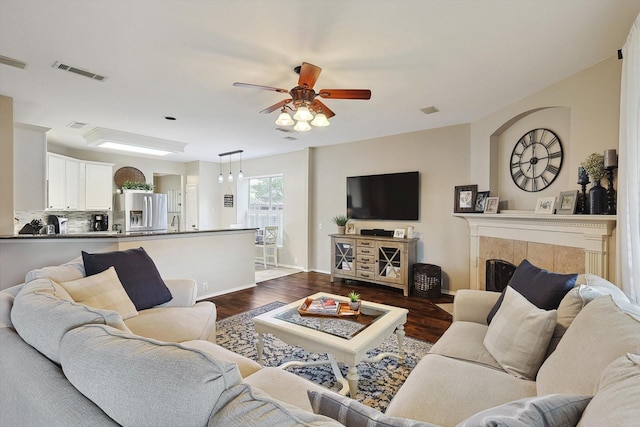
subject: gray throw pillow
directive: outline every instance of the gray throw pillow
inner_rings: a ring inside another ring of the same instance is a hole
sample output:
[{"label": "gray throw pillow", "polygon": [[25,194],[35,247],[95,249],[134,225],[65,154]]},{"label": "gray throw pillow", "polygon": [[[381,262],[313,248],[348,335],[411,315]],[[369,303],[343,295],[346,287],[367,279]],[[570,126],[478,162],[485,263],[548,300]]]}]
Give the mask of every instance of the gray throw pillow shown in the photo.
[{"label": "gray throw pillow", "polygon": [[[576,274],[562,274],[550,272],[532,265],[529,261],[524,259],[516,269],[509,283],[510,286],[521,294],[529,301],[541,309],[548,310],[557,309],[561,301],[564,297],[575,285],[578,275]],[[505,292],[504,290],[487,317],[487,324],[490,324],[503,301]]]},{"label": "gray throw pillow", "polygon": [[388,416],[357,401],[333,392],[320,392],[309,390],[307,392],[314,413],[327,416],[339,422],[343,425],[350,427],[438,427],[433,424],[404,418]]},{"label": "gray throw pillow", "polygon": [[507,403],[478,413],[460,423],[455,427],[546,427],[550,426],[559,427],[572,427],[577,424],[592,397],[588,396],[560,394],[553,394],[526,398]]}]

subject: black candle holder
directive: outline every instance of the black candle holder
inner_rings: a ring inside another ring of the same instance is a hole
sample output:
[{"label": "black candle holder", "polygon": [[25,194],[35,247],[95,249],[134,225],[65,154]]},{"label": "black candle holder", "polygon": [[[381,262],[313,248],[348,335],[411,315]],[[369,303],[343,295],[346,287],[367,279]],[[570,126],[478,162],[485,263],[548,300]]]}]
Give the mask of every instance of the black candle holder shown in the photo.
[{"label": "black candle holder", "polygon": [[577,184],[581,185],[581,191],[578,195],[578,198],[576,208],[576,214],[589,214],[589,207],[587,197],[586,187],[590,182],[588,175],[583,167],[579,167],[578,172],[578,179]]},{"label": "black candle holder", "polygon": [[616,166],[606,167],[606,175],[608,180],[607,197],[607,215],[616,215],[617,211],[616,210],[616,192],[614,188],[614,171],[617,167]]}]

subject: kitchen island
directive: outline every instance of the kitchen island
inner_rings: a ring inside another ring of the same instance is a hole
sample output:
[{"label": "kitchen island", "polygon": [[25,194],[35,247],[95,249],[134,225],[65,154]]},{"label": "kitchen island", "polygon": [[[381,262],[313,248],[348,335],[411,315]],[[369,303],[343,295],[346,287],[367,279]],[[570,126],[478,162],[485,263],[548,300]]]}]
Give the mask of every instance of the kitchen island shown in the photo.
[{"label": "kitchen island", "polygon": [[0,236],[0,290],[23,282],[25,274],[32,269],[61,264],[82,255],[81,250],[91,253],[112,251],[143,247],[154,261],[163,278],[192,278],[198,281],[198,300],[255,286],[254,248],[255,228],[247,229],[222,229],[179,232],[141,233],[121,233],[91,232],[79,234],[53,235],[22,235]]}]

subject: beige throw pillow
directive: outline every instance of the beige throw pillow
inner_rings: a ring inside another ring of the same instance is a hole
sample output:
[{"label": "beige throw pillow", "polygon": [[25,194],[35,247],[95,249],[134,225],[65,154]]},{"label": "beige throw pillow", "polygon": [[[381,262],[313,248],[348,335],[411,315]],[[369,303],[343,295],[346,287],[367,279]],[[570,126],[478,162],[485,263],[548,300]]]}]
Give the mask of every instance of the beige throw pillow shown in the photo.
[{"label": "beige throw pillow", "polygon": [[509,285],[506,289],[504,300],[488,328],[483,344],[489,352],[498,362],[506,372],[519,378],[534,380],[538,370],[543,361],[548,346],[556,325],[557,315],[556,310],[544,310],[538,308]]},{"label": "beige throw pillow", "polygon": [[70,294],[74,301],[91,307],[119,312],[124,320],[138,315],[137,310],[126,292],[119,279],[114,267],[111,267],[101,273],[75,280],[60,283],[61,286]]}]

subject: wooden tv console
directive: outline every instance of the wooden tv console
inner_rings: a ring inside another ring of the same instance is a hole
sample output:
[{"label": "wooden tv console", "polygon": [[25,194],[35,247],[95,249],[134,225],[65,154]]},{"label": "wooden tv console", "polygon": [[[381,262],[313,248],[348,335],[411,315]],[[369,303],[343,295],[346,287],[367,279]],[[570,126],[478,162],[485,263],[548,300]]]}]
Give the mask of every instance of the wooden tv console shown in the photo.
[{"label": "wooden tv console", "polygon": [[409,287],[411,279],[411,270],[417,256],[417,238],[399,238],[363,235],[331,234],[331,283],[336,278],[350,279],[373,283],[402,289],[404,296],[409,296]]}]

